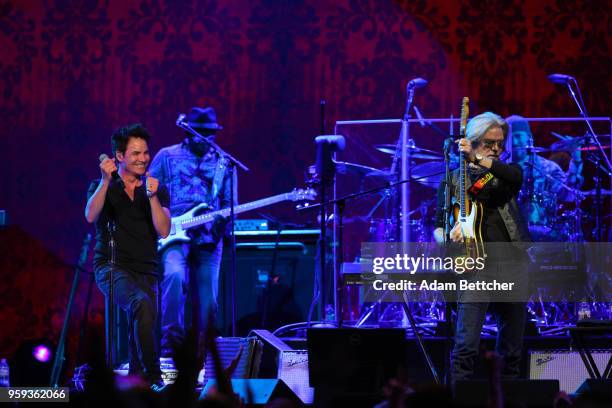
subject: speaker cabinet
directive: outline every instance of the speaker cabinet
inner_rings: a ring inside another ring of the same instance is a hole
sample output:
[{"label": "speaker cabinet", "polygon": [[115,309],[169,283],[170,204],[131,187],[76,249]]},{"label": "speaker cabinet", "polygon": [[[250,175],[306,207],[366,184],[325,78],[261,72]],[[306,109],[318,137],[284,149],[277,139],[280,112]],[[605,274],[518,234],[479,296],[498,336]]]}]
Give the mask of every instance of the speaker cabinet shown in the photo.
[{"label": "speaker cabinet", "polygon": [[[237,248],[237,263],[236,307],[237,335],[244,336],[252,329],[268,329],[273,330],[284,325],[307,320],[308,313],[313,294],[315,246],[314,242],[306,243],[299,241],[289,242],[285,236],[277,249],[275,269],[271,271],[274,255],[274,242],[239,242]],[[227,245],[224,250],[220,276],[218,326],[223,333],[231,334],[231,250]]]},{"label": "speaker cabinet", "polygon": [[[217,348],[221,362],[221,366],[224,368],[228,367],[233,360],[237,357],[242,347],[242,353],[232,377],[238,379],[242,379],[253,378],[257,376],[259,369],[263,343],[255,337],[237,338],[230,337],[226,338],[220,337],[216,339]],[[204,368],[200,373],[198,377],[198,382],[206,385],[208,381],[215,378],[214,362],[211,353],[207,353]]]}]

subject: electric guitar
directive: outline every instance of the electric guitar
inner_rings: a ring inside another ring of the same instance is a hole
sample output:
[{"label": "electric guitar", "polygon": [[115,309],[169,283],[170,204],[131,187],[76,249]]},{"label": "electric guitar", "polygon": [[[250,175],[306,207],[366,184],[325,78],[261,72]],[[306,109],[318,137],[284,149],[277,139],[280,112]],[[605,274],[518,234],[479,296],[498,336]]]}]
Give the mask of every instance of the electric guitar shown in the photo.
[{"label": "electric guitar", "polygon": [[[189,242],[190,238],[187,234],[188,229],[196,227],[212,222],[217,216],[226,217],[230,216],[230,208],[226,208],[211,212],[200,214],[209,207],[205,202],[196,206],[190,210],[179,216],[171,218],[171,226],[169,235],[165,238],[158,239],[158,250],[162,250],[167,246],[173,243],[180,242]],[[273,196],[243,204],[234,206],[234,213],[238,214],[285,201],[291,201],[314,200],[316,193],[314,190],[310,189],[295,189],[290,192]]]},{"label": "electric guitar", "polygon": [[[470,200],[467,192],[467,188],[469,181],[467,160],[461,152],[460,154],[459,179],[459,199],[454,205],[454,219],[459,221],[462,234],[464,238],[465,250],[464,256],[473,258],[482,257],[486,257],[482,236],[483,206],[479,201]],[[467,119],[469,112],[469,97],[464,97],[462,102],[460,126],[459,138],[465,138]]]}]

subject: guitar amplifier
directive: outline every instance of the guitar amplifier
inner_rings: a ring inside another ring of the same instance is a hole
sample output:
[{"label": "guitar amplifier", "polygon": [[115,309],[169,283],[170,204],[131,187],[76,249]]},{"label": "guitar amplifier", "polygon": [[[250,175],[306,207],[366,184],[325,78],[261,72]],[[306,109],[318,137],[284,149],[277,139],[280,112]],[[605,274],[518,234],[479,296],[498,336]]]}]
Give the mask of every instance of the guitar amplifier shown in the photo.
[{"label": "guitar amplifier", "polygon": [[280,352],[278,372],[278,378],[284,381],[287,385],[300,399],[305,404],[313,404],[314,400],[314,388],[309,386],[308,355],[307,350],[286,350]]},{"label": "guitar amplifier", "polygon": [[234,227],[235,231],[264,231],[269,229],[268,221],[264,219],[236,219]]},{"label": "guitar amplifier", "polygon": [[[579,387],[589,376],[585,366],[578,351],[562,350],[529,350],[529,379],[554,379],[559,380],[560,390],[569,393],[575,393]],[[592,356],[600,372],[603,372],[612,353],[612,349],[600,349],[598,350],[592,350]]]},{"label": "guitar amplifier", "polygon": [[[232,377],[237,379],[256,378],[259,369],[263,344],[260,340],[255,337],[245,337],[247,338],[231,337],[226,338],[220,337],[216,339],[218,351],[222,367],[225,368],[229,366],[231,362],[238,354],[242,346],[242,354]],[[211,379],[215,379],[214,363],[211,354],[207,353],[205,364],[198,377],[198,383],[205,385]]]},{"label": "guitar amplifier", "polygon": [[[236,264],[237,282],[236,289],[237,335],[242,336],[246,335],[253,329],[275,329],[283,325],[307,320],[309,310],[313,295],[315,260],[319,230],[282,230],[276,247],[277,231],[268,231],[236,231]],[[231,333],[231,289],[230,285],[231,269],[231,248],[228,244],[224,249],[220,275],[217,323],[220,330],[227,334]],[[275,266],[272,272],[272,263],[275,258]]]}]

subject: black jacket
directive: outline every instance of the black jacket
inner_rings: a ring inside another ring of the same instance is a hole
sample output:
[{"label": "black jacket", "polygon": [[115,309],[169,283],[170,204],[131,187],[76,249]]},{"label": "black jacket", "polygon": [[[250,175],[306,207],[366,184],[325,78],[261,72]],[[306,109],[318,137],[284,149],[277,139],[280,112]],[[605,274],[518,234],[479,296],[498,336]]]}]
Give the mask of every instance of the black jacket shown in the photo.
[{"label": "black jacket", "polygon": [[[522,171],[519,165],[513,164],[508,164],[498,161],[493,161],[493,165],[489,171],[493,174],[494,178],[484,187],[478,196],[476,200],[487,202],[487,205],[497,207],[512,243],[530,242],[532,241],[526,224],[520,212],[516,198],[522,186]],[[435,226],[444,228],[444,183],[441,183],[438,192],[437,208]],[[451,175],[451,203],[459,194],[459,171],[455,170]]]}]

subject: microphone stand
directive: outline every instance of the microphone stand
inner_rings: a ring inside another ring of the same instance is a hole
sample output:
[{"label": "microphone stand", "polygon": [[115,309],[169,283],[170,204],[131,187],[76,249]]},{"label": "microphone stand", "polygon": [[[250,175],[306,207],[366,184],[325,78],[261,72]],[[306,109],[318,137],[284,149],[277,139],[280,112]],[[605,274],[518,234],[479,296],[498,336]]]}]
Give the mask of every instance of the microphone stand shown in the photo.
[{"label": "microphone stand", "polygon": [[69,297],[63,324],[54,359],[50,380],[50,387],[58,388],[62,369],[65,359],[65,344],[68,332],[68,328],[74,299],[78,285],[80,273],[87,259],[89,251],[89,246],[92,238],[91,234],[87,233],[82,245],[78,263],[75,268],[74,278]]},{"label": "microphone stand", "polygon": [[[444,186],[444,247],[447,248],[450,243],[450,223],[451,201],[451,188],[450,153],[454,141],[453,132],[453,123],[451,116],[450,128],[450,137],[445,139],[443,148],[445,169]],[[445,301],[445,329],[446,333],[444,368],[445,377],[444,378],[446,384],[448,382],[451,364],[450,362],[452,349],[452,335],[453,331],[452,322],[452,310],[450,301]]]},{"label": "microphone stand", "polygon": [[235,224],[235,213],[234,209],[235,205],[234,200],[235,194],[234,178],[235,168],[238,167],[247,173],[250,169],[236,158],[225,151],[212,140],[212,137],[205,137],[195,130],[187,123],[183,121],[184,115],[181,115],[175,124],[194,136],[205,140],[227,164],[229,170],[231,195],[230,204],[231,244],[231,277],[230,281],[231,305],[231,317],[232,337],[237,337],[236,316],[237,318],[236,304],[236,291],[237,279],[236,262],[237,258],[236,251]]},{"label": "microphone stand", "polygon": [[[425,177],[420,177],[401,180],[393,183],[388,183],[384,186],[378,187],[365,191],[349,194],[342,197],[315,204],[311,206],[299,208],[298,210],[312,210],[331,205],[338,205],[339,209],[339,230],[338,251],[342,255],[343,247],[342,239],[343,221],[343,212],[347,201],[376,193],[386,189],[392,189],[411,182]],[[425,359],[432,376],[437,384],[440,384],[437,372],[427,351],[420,335],[417,329],[416,322],[404,298],[402,305],[408,318],[419,347]],[[342,302],[336,302],[336,318],[338,327],[342,326]],[[341,287],[341,282],[336,282],[336,287]],[[336,275],[336,279],[339,280],[340,274],[339,271]]]},{"label": "microphone stand", "polygon": [[[605,172],[609,174],[612,170],[612,165],[608,157],[605,153],[600,141],[593,128],[589,117],[587,113],[586,109],[579,86],[575,78],[571,77],[565,84],[569,92],[572,97],[585,121],[593,139],[598,148],[601,156],[606,165]],[[602,232],[603,233],[601,218],[601,212],[599,206],[602,202],[601,191],[601,159],[590,159],[596,166],[596,194],[594,202],[595,221],[596,225],[595,230],[596,239],[599,241],[603,240]],[[581,101],[579,101],[569,81],[573,81]]]},{"label": "microphone stand", "polygon": [[599,151],[603,157],[607,167],[608,172],[612,171],[612,165],[609,159],[605,153],[600,141],[593,128],[589,117],[586,110],[586,106],[584,103],[581,92],[576,79],[572,77],[571,79],[574,83],[578,91],[580,102],[577,98],[575,93],[572,88],[570,84],[570,79],[565,84],[572,97],[578,108],[580,113],[584,118],[591,135],[599,149]]},{"label": "microphone stand", "polygon": [[450,136],[444,139],[443,150],[445,170],[444,185],[444,244],[446,245],[450,240],[450,222],[451,200],[450,185],[451,187],[450,156],[450,152],[454,141],[453,122],[453,118],[451,114],[450,129]]},{"label": "microphone stand", "polygon": [[116,263],[116,245],[114,237],[114,233],[116,230],[116,226],[114,221],[108,221],[107,228],[109,235],[109,241],[108,245],[109,253],[109,264],[110,268],[109,275],[109,294],[107,299],[108,305],[106,309],[107,315],[107,346],[106,344],[107,352],[107,367],[112,370],[114,366],[114,352],[115,344],[114,340],[115,322],[114,282],[114,271]]},{"label": "microphone stand", "polygon": [[533,195],[535,191],[534,186],[535,181],[534,174],[535,159],[535,155],[533,151],[533,141],[530,137],[529,143],[526,149],[528,157],[528,166],[529,168],[527,172],[526,183],[526,199],[527,201],[526,206],[528,213],[527,223],[529,224],[532,222],[529,218],[534,210],[534,201]]},{"label": "microphone stand", "polygon": [[[399,152],[401,159],[400,181],[410,179],[411,173],[411,147],[413,147],[414,143],[410,136],[409,130],[410,110],[413,102],[416,85],[413,85],[409,82],[407,86],[408,96],[404,115],[402,121],[402,126],[399,146],[400,150],[396,152],[396,157]],[[408,227],[408,219],[410,211],[410,190],[408,184],[404,184],[400,187],[401,193],[401,242],[407,243],[411,242],[410,231]]]},{"label": "microphone stand", "polygon": [[[323,205],[321,205],[319,216],[320,220],[319,225],[320,229],[319,246],[319,266],[320,270],[318,284],[318,293],[314,293],[313,297],[321,299],[319,303],[319,320],[324,321],[328,321],[327,308],[329,301],[328,296],[329,296],[326,270],[327,260],[327,208]],[[334,170],[333,174],[320,174],[320,187],[321,203],[325,202],[327,193],[326,186],[332,186],[332,196],[335,194],[335,188],[333,188],[333,184],[335,180],[335,163],[333,166]],[[326,100],[320,100],[320,134],[325,135],[325,114]],[[310,328],[310,314],[308,315],[307,328]],[[333,267],[334,273],[337,268]],[[335,296],[333,300],[338,300]]]},{"label": "microphone stand", "polygon": [[603,230],[601,220],[601,212],[600,207],[603,202],[602,197],[602,185],[601,181],[602,177],[602,171],[601,160],[595,155],[587,155],[587,160],[591,161],[595,166],[595,196],[593,202],[593,207],[595,222],[595,226],[594,233],[596,241],[599,242],[603,241]]}]

